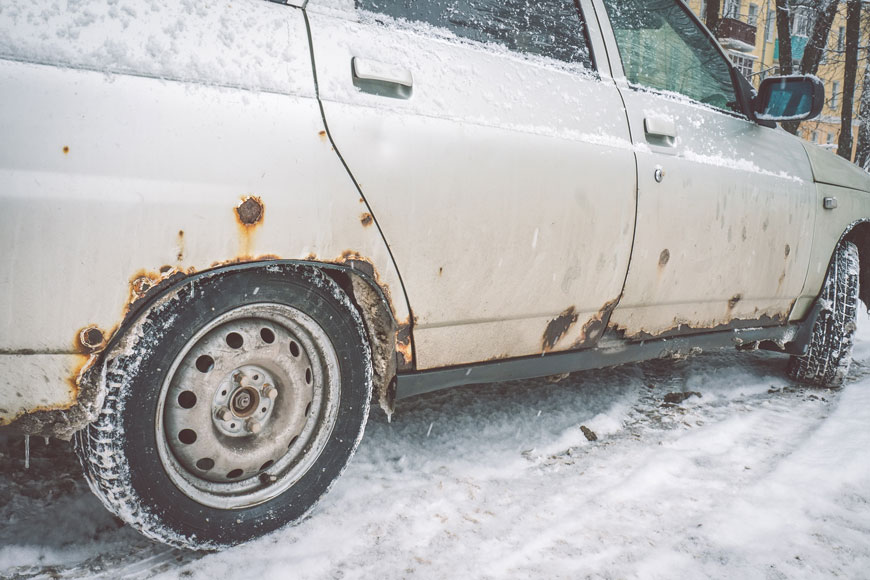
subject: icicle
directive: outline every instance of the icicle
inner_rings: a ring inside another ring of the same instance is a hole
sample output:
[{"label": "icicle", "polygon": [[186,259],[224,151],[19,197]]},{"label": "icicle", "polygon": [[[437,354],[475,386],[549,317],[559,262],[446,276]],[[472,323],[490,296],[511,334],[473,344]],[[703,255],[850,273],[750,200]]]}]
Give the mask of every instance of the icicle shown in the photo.
[{"label": "icicle", "polygon": [[435,422],[431,422],[428,430],[427,433],[426,437],[428,438],[431,433],[434,423]]},{"label": "icicle", "polygon": [[24,436],[25,448],[25,469],[29,469],[30,463],[30,438],[29,434]]},{"label": "icicle", "polygon": [[44,442],[45,446],[48,446],[49,444],[50,438],[48,436],[44,436]]}]

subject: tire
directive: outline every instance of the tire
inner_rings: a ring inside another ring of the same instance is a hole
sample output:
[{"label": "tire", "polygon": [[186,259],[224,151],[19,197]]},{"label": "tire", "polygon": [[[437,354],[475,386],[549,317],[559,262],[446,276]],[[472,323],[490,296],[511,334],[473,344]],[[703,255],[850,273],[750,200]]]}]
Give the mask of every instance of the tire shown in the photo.
[{"label": "tire", "polygon": [[149,537],[179,548],[218,549],[247,541],[304,518],[343,471],[361,439],[368,414],[372,385],[371,357],[362,320],[349,299],[334,282],[315,269],[286,265],[274,265],[255,271],[239,271],[195,279],[162,298],[138,319],[108,356],[103,369],[107,396],[99,418],[76,436],[76,449],[91,488],[114,514]]},{"label": "tire", "polygon": [[826,277],[820,297],[822,309],[813,329],[810,343],[806,355],[791,357],[787,371],[790,377],[805,384],[831,388],[841,386],[847,375],[852,360],[851,355],[856,324],[859,290],[859,257],[857,248],[851,242],[845,242],[837,247]]}]

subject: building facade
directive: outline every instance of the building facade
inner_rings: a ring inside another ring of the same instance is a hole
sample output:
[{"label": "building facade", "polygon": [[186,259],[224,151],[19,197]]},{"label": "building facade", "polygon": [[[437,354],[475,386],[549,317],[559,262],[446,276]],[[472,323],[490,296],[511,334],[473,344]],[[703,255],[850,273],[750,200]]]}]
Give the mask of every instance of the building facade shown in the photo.
[{"label": "building facade", "polygon": [[[721,0],[720,15],[717,37],[735,65],[756,88],[765,77],[779,74],[779,43],[776,25],[776,6],[774,0]],[[817,75],[825,84],[826,104],[819,118],[801,124],[798,133],[801,137],[836,151],[841,128],[842,98],[846,36],[846,2],[838,1],[838,10],[826,44],[824,56]],[[793,0],[790,17],[792,54],[795,71],[799,71],[800,63],[810,38],[817,16],[816,2]],[[857,118],[867,57],[865,48],[859,51],[859,62],[853,111],[853,119]],[[704,21],[707,0],[687,0],[689,7]],[[852,159],[856,150],[858,125],[853,120]],[[862,28],[867,19],[867,14],[862,14]]]}]

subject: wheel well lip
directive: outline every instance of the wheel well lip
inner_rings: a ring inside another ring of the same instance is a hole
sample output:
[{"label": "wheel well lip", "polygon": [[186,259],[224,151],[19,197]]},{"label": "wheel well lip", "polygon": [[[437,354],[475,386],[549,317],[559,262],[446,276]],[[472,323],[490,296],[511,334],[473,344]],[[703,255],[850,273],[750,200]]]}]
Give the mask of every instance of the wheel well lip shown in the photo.
[{"label": "wheel well lip", "polygon": [[390,316],[396,322],[394,310],[388,296],[373,275],[359,268],[348,265],[308,260],[276,259],[270,259],[219,266],[187,275],[180,273],[167,279],[168,283],[155,286],[146,296],[132,303],[119,325],[105,345],[100,354],[111,352],[129,328],[160,299],[177,291],[186,285],[208,277],[221,276],[288,265],[308,267],[324,270],[330,270],[358,276],[365,280],[367,284],[373,288],[383,302],[387,304]]}]

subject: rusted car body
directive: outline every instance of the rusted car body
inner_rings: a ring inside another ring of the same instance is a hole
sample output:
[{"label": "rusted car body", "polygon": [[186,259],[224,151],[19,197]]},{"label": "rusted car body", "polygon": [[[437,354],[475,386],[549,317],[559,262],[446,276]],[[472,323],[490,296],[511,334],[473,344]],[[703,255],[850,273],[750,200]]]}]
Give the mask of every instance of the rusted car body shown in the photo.
[{"label": "rusted car body", "polygon": [[[90,2],[45,16],[45,3],[13,0],[0,9],[0,236],[3,252],[0,282],[0,425],[17,433],[68,438],[98,417],[106,395],[105,363],[140,316],[170,291],[198,279],[292,263],[322,270],[351,297],[364,323],[372,353],[373,387],[379,404],[390,413],[396,398],[458,384],[550,374],[727,346],[804,353],[830,259],[841,240],[851,240],[860,252],[862,281],[870,270],[870,179],[856,167],[741,112],[725,112],[688,98],[636,89],[603,0],[579,0],[590,62],[566,66],[479,44],[345,0],[271,2],[244,0],[192,8],[181,2],[123,3],[111,10]],[[870,283],[864,283],[860,296],[869,303]]]}]

